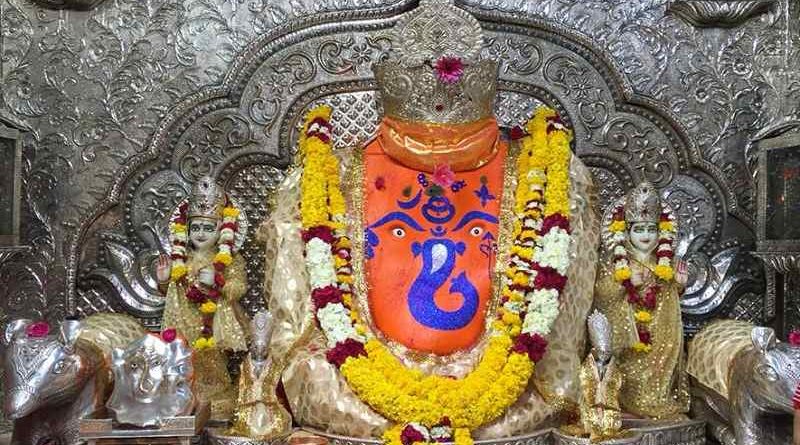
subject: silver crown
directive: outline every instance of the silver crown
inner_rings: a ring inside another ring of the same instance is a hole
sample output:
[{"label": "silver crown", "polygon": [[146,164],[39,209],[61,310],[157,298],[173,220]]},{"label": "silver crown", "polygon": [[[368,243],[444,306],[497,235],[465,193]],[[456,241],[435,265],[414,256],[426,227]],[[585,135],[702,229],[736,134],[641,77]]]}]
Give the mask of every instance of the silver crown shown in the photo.
[{"label": "silver crown", "polygon": [[210,176],[203,176],[195,183],[189,198],[189,204],[188,217],[204,217],[214,219],[220,219],[222,216],[222,212],[226,201],[224,189]]},{"label": "silver crown", "polygon": [[[387,60],[374,64],[373,68],[386,115],[405,120],[438,123],[468,123],[492,116],[497,82],[497,64],[490,60],[479,60],[483,39],[482,27],[472,15],[452,5],[450,1],[422,0],[418,8],[410,12],[395,25],[392,32],[393,52]],[[441,81],[435,71],[435,65],[441,58],[457,58],[463,65],[463,73],[458,81],[450,83]]]},{"label": "silver crown", "polygon": [[596,310],[587,318],[588,330],[590,341],[594,349],[598,352],[610,353],[612,349],[612,330],[609,322],[606,316],[602,313]]},{"label": "silver crown", "polygon": [[625,205],[625,218],[628,223],[641,222],[658,222],[662,211],[661,202],[657,189],[650,182],[642,182],[627,194]]}]

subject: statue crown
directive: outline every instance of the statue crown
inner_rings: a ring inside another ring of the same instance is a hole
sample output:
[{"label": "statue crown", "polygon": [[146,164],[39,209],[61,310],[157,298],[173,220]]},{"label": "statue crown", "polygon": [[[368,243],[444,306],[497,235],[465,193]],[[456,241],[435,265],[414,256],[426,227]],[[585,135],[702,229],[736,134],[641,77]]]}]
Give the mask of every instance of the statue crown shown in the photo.
[{"label": "statue crown", "polygon": [[602,313],[596,310],[588,317],[588,331],[591,344],[597,351],[608,352],[612,351],[612,330],[609,322],[606,316]]},{"label": "statue crown", "polygon": [[482,27],[472,15],[452,5],[450,1],[422,0],[418,8],[404,16],[393,28],[393,53],[385,60],[372,65],[381,96],[385,115],[405,120],[445,124],[469,123],[492,116],[497,82],[497,64],[491,60],[479,60],[483,39]]},{"label": "statue crown", "polygon": [[641,182],[638,186],[631,190],[627,196],[625,204],[625,218],[628,223],[641,222],[658,222],[662,211],[660,198],[657,189],[650,182]]},{"label": "statue crown", "polygon": [[189,209],[188,218],[199,217],[203,217],[217,220],[222,217],[222,213],[226,200],[225,193],[222,187],[210,176],[203,176],[194,185],[189,200]]}]

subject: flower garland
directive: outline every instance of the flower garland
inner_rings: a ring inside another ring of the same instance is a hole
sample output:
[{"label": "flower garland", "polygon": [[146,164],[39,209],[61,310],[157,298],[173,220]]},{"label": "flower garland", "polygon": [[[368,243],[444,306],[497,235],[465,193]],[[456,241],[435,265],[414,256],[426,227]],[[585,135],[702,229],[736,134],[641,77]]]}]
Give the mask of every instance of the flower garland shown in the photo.
[{"label": "flower garland", "polygon": [[459,445],[472,444],[471,431],[499,417],[524,391],[533,372],[535,363],[545,355],[547,344],[545,338],[559,312],[559,297],[565,286],[571,240],[569,224],[569,172],[571,133],[560,124],[553,109],[540,108],[528,126],[529,137],[522,139],[522,153],[519,157],[515,209],[514,240],[503,280],[502,299],[484,355],[474,370],[461,380],[431,375],[406,367],[378,340],[368,330],[353,302],[351,242],[344,229],[345,202],[339,184],[339,166],[331,147],[330,107],[320,106],[307,113],[300,141],[303,165],[301,213],[306,264],[316,318],[327,339],[327,359],[338,368],[353,390],[363,401],[397,425],[384,432],[384,440],[391,445],[410,445],[421,442],[455,441]]},{"label": "flower garland", "polygon": [[[224,272],[226,267],[232,264],[235,239],[238,228],[237,218],[240,212],[237,208],[231,205],[230,201],[227,201],[222,213],[223,217],[218,242],[218,250],[213,260],[214,274],[214,284],[208,287],[195,282],[188,287],[185,295],[188,300],[195,304],[202,315],[202,326],[199,327],[201,333],[191,345],[197,350],[212,348],[216,346],[213,334],[213,319],[222,290],[225,284]],[[188,241],[187,217],[188,211],[188,201],[184,201],[170,221],[170,238],[172,249],[171,257],[173,262],[171,273],[171,282],[186,284],[186,277],[188,270],[186,264],[187,257],[186,248]]]},{"label": "flower garland", "polygon": [[[638,340],[633,346],[634,351],[647,353],[651,350],[652,338],[649,326],[652,320],[652,311],[657,307],[657,297],[661,289],[660,283],[654,283],[649,285],[642,296],[632,281],[632,273],[625,243],[628,225],[625,219],[625,210],[623,205],[615,207],[609,229],[612,234],[612,246],[614,266],[614,279],[622,285],[626,291],[628,301],[632,308],[637,330]],[[674,277],[674,271],[672,267],[672,260],[674,256],[673,247],[675,236],[675,227],[672,217],[667,212],[662,210],[659,221],[659,239],[656,252],[657,262],[654,272],[661,283],[671,281]]]}]

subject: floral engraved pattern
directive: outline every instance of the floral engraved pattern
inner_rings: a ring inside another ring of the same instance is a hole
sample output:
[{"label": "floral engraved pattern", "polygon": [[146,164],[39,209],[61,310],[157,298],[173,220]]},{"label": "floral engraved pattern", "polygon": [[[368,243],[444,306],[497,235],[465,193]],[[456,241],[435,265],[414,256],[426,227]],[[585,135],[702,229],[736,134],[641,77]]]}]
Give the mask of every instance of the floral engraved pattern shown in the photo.
[{"label": "floral engraved pattern", "polygon": [[624,160],[631,164],[632,169],[639,172],[643,178],[657,185],[663,185],[671,181],[674,173],[670,162],[667,148],[653,141],[656,132],[651,128],[645,128],[632,121],[622,117],[616,117],[610,121],[602,129],[602,141],[595,144],[606,147],[613,152],[618,152],[624,156]]},{"label": "floral engraved pattern", "polygon": [[[49,10],[25,0],[0,0],[0,117],[34,130],[24,147],[23,241],[33,248],[0,265],[0,285],[20,300],[3,302],[3,314],[54,318],[68,313],[118,307],[94,289],[74,290],[79,271],[99,257],[96,240],[100,229],[123,232],[124,210],[114,206],[129,191],[128,181],[143,181],[165,168],[188,179],[235,164],[239,158],[260,154],[262,163],[288,166],[294,149],[287,115],[299,116],[304,106],[323,99],[336,102],[335,117],[351,123],[334,142],[338,148],[364,140],[378,115],[372,96],[370,64],[384,58],[391,45],[382,31],[415,2],[407,0],[224,0],[119,0],[101,2],[89,11]],[[500,59],[501,93],[497,112],[504,124],[525,121],[523,114],[540,101],[562,108],[576,127],[575,152],[609,158],[633,171],[607,173],[616,177],[647,178],[664,186],[680,181],[679,169],[706,161],[716,170],[704,189],[725,206],[715,218],[729,218],[732,211],[744,224],[725,236],[749,240],[753,211],[752,184],[742,147],[762,127],[800,116],[800,6],[788,0],[734,28],[701,30],[668,13],[668,0],[457,0],[458,6],[477,14],[487,35],[481,56]],[[633,94],[671,117],[679,129],[620,119],[630,111],[617,108]],[[629,184],[616,181],[600,196],[612,197]],[[511,18],[536,32],[529,35],[507,25]],[[339,96],[343,92],[371,96],[356,100]],[[676,134],[689,136],[685,145]]]}]

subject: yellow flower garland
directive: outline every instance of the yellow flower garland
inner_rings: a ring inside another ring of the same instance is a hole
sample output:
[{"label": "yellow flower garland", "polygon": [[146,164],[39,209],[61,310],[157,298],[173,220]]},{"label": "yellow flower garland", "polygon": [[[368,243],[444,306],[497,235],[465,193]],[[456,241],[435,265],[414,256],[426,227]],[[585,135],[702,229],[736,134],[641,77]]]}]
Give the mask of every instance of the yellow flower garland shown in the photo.
[{"label": "yellow flower garland", "polygon": [[[461,380],[430,375],[405,367],[381,342],[373,338],[365,343],[366,356],[347,357],[339,370],[358,397],[379,413],[398,424],[385,432],[383,438],[389,445],[402,445],[401,432],[404,424],[415,422],[430,426],[435,425],[445,417],[449,419],[454,430],[454,440],[459,445],[472,445],[471,431],[501,416],[523,393],[534,371],[534,364],[527,355],[511,351],[514,336],[519,334],[522,322],[518,314],[502,311],[502,318],[492,323],[496,330],[475,369]],[[523,151],[517,159],[518,183],[515,195],[515,209],[519,219],[514,225],[515,239],[524,234],[532,238],[537,235],[531,230],[523,232],[521,222],[523,217],[537,218],[558,213],[569,216],[569,171],[571,134],[562,128],[548,133],[548,119],[557,116],[553,110],[541,107],[528,126],[531,136],[523,139]],[[316,118],[330,120],[331,108],[321,105],[308,113],[300,141],[304,169],[301,185],[302,202],[301,211],[303,229],[321,226],[341,229],[346,208],[339,184],[339,163],[329,144],[315,137],[308,138],[305,133]],[[347,293],[343,299],[359,332],[366,332]],[[514,244],[512,253],[529,260],[533,257],[533,249]],[[515,271],[509,276],[516,284],[527,284],[530,276]],[[503,293],[512,301],[523,301],[525,296],[504,286]],[[531,200],[542,200],[542,192],[545,202],[544,209],[525,208]],[[339,275],[339,282],[352,282],[352,277]],[[349,240],[344,236],[339,242],[349,248]]]}]

